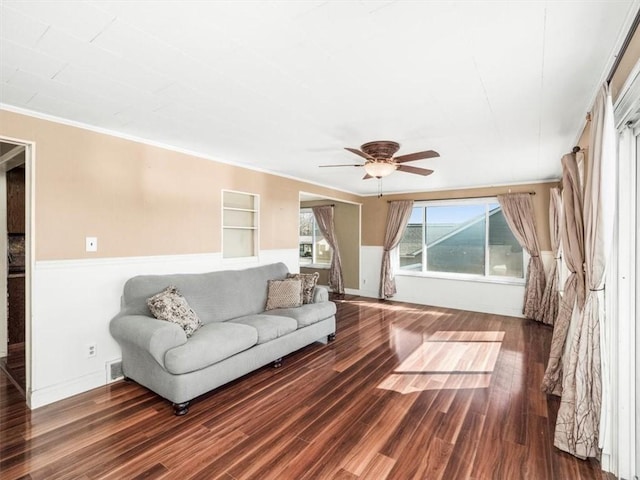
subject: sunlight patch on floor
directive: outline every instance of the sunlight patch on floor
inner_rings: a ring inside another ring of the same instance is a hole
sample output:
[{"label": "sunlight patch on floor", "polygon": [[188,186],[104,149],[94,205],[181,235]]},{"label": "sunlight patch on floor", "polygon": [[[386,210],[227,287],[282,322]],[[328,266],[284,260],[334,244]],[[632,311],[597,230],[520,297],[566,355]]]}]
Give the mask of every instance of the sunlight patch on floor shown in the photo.
[{"label": "sunlight patch on floor", "polygon": [[421,391],[445,389],[462,389],[485,388],[489,386],[505,333],[501,331],[438,331],[424,340],[395,370],[378,385],[379,389],[392,390],[403,394]]}]

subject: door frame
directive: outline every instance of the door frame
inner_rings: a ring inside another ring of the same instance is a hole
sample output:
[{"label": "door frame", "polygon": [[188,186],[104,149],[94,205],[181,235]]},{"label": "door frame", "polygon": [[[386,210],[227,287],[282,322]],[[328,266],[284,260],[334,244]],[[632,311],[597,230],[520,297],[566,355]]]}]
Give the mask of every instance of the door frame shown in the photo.
[{"label": "door frame", "polygon": [[[29,407],[31,406],[31,397],[33,372],[32,351],[33,278],[35,262],[35,167],[36,149],[35,142],[0,135],[0,142],[13,144],[25,147],[25,287],[25,371],[26,375],[25,390],[26,402]],[[12,166],[5,164],[0,166],[4,178],[0,180],[0,205],[4,206],[3,210],[5,218],[4,227],[0,226],[0,248],[4,243],[4,251],[6,252],[7,235],[6,218],[6,170]],[[0,295],[0,325],[0,341],[6,350],[7,339],[7,303],[6,295]],[[6,254],[1,254],[0,259],[0,272],[7,271],[7,261]],[[4,282],[4,291],[7,292],[7,281],[5,277],[0,283]]]},{"label": "door frame", "polygon": [[635,227],[636,231],[635,238],[635,324],[635,350],[634,354],[636,370],[635,371],[635,397],[634,399],[635,407],[635,479],[640,478],[640,366],[640,268],[640,235],[637,234],[637,230],[640,225],[640,169],[638,166],[638,152],[636,152],[635,199]]}]

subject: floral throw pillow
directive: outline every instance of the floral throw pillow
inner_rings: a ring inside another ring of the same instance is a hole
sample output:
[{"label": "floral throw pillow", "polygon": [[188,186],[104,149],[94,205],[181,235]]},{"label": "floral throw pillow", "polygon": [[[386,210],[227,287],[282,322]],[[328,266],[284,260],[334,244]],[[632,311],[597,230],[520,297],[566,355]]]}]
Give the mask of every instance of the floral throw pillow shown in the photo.
[{"label": "floral throw pillow", "polygon": [[188,303],[175,286],[170,286],[161,292],[147,299],[147,305],[154,316],[158,319],[175,323],[182,327],[188,338],[201,326],[201,321],[195,312]]},{"label": "floral throw pillow", "polygon": [[313,303],[313,298],[314,290],[318,280],[319,276],[319,272],[315,272],[311,274],[304,274],[300,273],[294,274],[288,274],[288,278],[300,279],[302,285],[302,289],[301,293],[302,297],[302,303],[305,304]]},{"label": "floral throw pillow", "polygon": [[268,280],[268,293],[267,304],[265,310],[271,310],[281,308],[289,308],[300,307],[302,304],[302,298],[301,294],[302,286],[300,279],[287,279],[283,280]]}]

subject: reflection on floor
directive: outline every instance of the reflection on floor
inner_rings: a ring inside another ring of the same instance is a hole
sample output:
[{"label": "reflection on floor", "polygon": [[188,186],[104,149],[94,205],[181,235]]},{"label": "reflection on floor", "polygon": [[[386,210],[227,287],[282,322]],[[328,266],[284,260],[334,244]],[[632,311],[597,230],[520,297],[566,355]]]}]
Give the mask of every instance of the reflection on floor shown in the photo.
[{"label": "reflection on floor", "polygon": [[8,345],[8,356],[0,359],[0,370],[3,370],[18,389],[25,397],[26,381],[25,354],[25,345],[24,342],[13,344]]},{"label": "reflection on floor", "polygon": [[[432,334],[426,334],[421,344],[386,378],[379,384],[378,388],[396,391],[403,394],[429,390],[452,389],[487,388],[490,383],[505,332],[501,331],[437,331]],[[394,333],[393,338],[397,338],[403,333]],[[391,325],[392,329],[401,327]]]}]

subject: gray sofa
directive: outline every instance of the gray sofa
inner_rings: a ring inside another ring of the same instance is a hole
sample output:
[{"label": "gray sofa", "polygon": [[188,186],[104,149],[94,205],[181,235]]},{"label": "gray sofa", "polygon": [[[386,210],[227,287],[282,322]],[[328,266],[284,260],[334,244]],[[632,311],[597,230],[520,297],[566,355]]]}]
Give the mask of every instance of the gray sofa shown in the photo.
[{"label": "gray sofa", "polygon": [[[336,305],[328,300],[328,293],[325,287],[315,287],[313,302],[294,308],[265,311],[269,280],[283,280],[289,272],[284,264],[278,263],[248,269],[194,274],[148,275],[134,277],[125,282],[121,312],[110,321],[110,331],[121,347],[123,372],[126,378],[132,379],[172,402],[176,416],[186,414],[189,402],[194,398],[272,362],[278,367],[284,356],[316,341],[335,338],[336,322],[335,317]],[[202,321],[202,325],[189,339],[179,325],[154,318],[147,307],[146,300],[170,285],[175,285]]]}]

